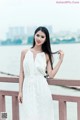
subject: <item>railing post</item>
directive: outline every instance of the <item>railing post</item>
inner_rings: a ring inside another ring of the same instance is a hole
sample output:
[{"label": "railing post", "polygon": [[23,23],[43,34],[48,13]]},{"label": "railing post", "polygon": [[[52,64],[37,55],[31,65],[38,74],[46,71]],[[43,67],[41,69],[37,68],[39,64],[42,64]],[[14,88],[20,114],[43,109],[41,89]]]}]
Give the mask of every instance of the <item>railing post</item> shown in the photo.
[{"label": "railing post", "polygon": [[76,119],[80,120],[80,102],[77,102],[77,116],[78,118]]},{"label": "railing post", "polygon": [[12,120],[19,120],[19,105],[18,101],[17,96],[12,96]]},{"label": "railing post", "polygon": [[5,96],[4,95],[0,95],[0,112],[5,112]]},{"label": "railing post", "polygon": [[64,101],[59,101],[59,120],[67,120],[67,115],[66,106],[66,102]]}]

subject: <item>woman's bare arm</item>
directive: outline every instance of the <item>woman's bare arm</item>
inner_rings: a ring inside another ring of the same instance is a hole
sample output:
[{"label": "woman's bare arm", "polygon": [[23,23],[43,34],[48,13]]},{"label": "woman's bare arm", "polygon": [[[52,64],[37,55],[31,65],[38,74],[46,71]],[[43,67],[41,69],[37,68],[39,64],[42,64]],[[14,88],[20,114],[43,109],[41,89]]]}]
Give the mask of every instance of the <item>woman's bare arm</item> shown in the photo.
[{"label": "woman's bare arm", "polygon": [[63,60],[64,54],[60,49],[59,54],[60,54],[58,63],[56,65],[53,69],[54,70],[52,70],[50,61],[48,55],[47,56],[47,71],[50,78],[54,78],[54,77],[58,71],[60,67]]},{"label": "woman's bare arm", "polygon": [[28,50],[23,50],[21,53],[20,64],[20,68],[19,81],[19,92],[22,93],[23,86],[24,78],[24,73],[23,66],[23,62],[25,55],[25,54],[27,51]]}]

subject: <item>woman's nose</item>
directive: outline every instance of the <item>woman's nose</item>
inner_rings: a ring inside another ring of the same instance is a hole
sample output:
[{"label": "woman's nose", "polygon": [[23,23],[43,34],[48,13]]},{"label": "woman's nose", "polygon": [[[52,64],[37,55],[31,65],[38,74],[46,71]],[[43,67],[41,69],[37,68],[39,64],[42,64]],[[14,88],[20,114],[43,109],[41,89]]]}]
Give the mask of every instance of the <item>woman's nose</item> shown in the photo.
[{"label": "woman's nose", "polygon": [[38,40],[41,40],[41,37],[38,37]]}]

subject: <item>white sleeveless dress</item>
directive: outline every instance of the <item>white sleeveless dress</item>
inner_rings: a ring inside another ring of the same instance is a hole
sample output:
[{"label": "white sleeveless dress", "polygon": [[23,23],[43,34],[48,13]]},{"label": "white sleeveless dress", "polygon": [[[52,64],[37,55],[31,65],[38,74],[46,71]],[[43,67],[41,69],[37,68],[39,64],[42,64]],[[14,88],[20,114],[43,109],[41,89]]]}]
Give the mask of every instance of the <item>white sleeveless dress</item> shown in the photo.
[{"label": "white sleeveless dress", "polygon": [[36,58],[35,56],[35,60],[34,61],[33,52],[29,49],[26,54],[23,62],[24,73],[25,77],[24,76],[23,91],[23,104],[19,103],[19,120],[54,120],[54,114],[53,107],[53,103],[50,89],[46,79],[44,76],[45,76],[46,64],[46,57],[44,52],[37,53]]}]

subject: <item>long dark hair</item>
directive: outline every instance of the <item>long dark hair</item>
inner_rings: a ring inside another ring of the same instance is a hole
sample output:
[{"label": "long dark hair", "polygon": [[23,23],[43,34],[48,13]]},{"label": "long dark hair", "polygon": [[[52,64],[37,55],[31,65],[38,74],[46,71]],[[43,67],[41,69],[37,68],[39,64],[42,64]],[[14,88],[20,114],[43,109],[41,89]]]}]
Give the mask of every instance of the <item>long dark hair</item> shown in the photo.
[{"label": "long dark hair", "polygon": [[[35,30],[34,35],[35,37],[35,35],[38,31],[42,31],[46,36],[46,40],[45,41],[42,45],[42,51],[48,54],[50,61],[52,70],[53,68],[53,62],[52,57],[53,59],[52,55],[50,43],[50,38],[48,30],[46,27],[41,26],[39,27]],[[31,47],[32,49],[35,45],[35,38],[33,36],[33,46]]]}]

